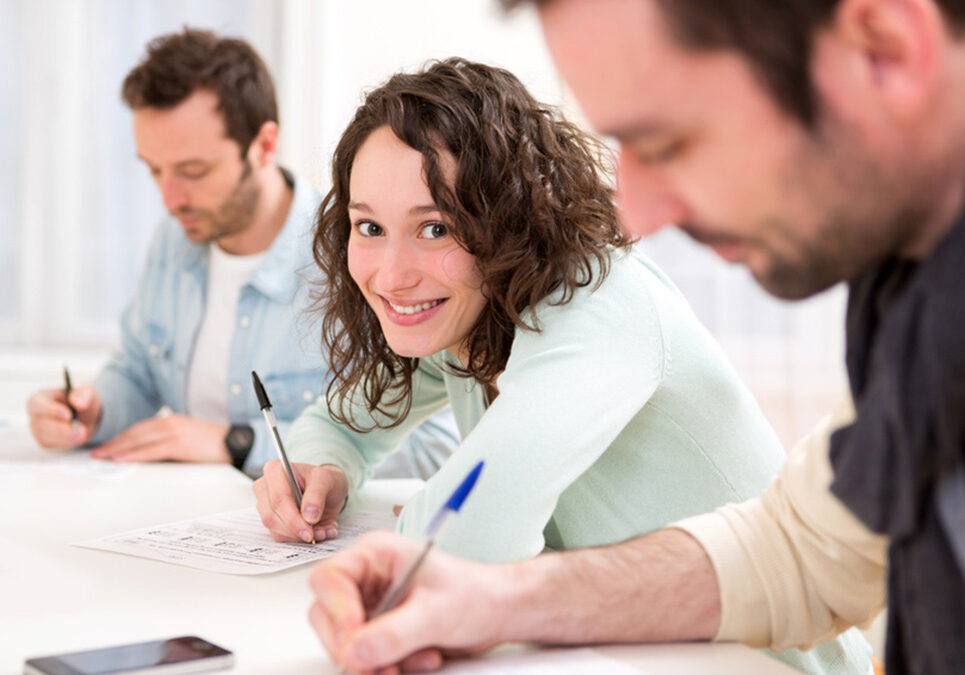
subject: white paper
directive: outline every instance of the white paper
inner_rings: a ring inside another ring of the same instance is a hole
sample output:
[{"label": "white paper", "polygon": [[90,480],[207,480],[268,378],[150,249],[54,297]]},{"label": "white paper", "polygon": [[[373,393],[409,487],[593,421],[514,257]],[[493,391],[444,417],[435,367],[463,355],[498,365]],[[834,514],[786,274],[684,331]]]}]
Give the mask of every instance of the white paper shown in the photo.
[{"label": "white paper", "polygon": [[14,427],[18,427],[26,429],[30,420],[27,415],[23,413],[17,413],[7,410],[9,411],[0,411],[0,428]]},{"label": "white paper", "polygon": [[270,573],[322,559],[349,545],[365,532],[374,529],[394,529],[395,517],[390,513],[348,511],[338,518],[338,537],[315,544],[275,542],[262,523],[254,507],[188,520],[148,527],[89,541],[74,543],[78,546],[132,555],[219,573],[253,575]]},{"label": "white paper", "polygon": [[0,467],[4,473],[19,471],[117,478],[132,470],[132,465],[92,458],[88,450],[44,450],[34,440],[28,430],[20,428],[0,429]]},{"label": "white paper", "polygon": [[457,661],[446,666],[442,672],[452,675],[474,675],[478,673],[510,673],[522,675],[556,675],[568,673],[607,673],[607,675],[639,675],[646,672],[623,663],[589,648],[575,649],[535,649],[519,652],[498,650],[485,657],[462,662]]}]

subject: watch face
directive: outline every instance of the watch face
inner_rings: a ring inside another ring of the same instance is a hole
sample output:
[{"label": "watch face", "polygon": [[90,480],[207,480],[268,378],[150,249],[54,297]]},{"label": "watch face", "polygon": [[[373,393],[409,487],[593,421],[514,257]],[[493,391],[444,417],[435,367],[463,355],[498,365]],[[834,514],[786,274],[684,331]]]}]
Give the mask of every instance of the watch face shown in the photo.
[{"label": "watch face", "polygon": [[252,444],[254,439],[254,433],[250,426],[232,426],[226,438],[226,443],[231,450],[248,450]]}]

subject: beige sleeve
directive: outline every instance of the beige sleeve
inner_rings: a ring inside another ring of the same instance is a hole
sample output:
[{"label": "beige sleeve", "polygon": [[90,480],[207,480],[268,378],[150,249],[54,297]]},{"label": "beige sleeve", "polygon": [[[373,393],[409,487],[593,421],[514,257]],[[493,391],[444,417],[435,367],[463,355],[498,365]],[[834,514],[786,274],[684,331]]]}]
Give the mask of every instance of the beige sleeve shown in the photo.
[{"label": "beige sleeve", "polygon": [[693,535],[707,551],[718,577],[721,599],[721,624],[715,640],[732,640],[780,651],[792,647],[804,648],[829,639],[853,625],[865,626],[884,608],[888,539],[870,532],[830,491],[832,472],[829,457],[829,441],[832,431],[855,417],[850,400],[832,416],[828,416],[792,450],[784,467],[761,497],[739,504],[726,505],[714,512],[681,521],[673,525]]}]

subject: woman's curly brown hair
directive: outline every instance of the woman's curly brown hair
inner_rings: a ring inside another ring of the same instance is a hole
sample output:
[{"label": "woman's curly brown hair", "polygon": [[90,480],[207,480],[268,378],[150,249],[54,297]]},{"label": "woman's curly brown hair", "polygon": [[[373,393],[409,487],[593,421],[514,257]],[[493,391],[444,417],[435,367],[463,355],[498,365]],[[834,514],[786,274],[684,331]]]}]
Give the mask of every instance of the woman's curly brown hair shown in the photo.
[{"label": "woman's curly brown hair", "polygon": [[[569,301],[577,288],[600,283],[608,272],[610,249],[629,245],[618,224],[609,179],[613,156],[605,146],[532,97],[516,77],[505,70],[457,58],[431,63],[422,72],[396,75],[368,94],[341,138],[333,159],[333,186],[319,207],[312,253],[324,276],[316,291],[316,309],[322,313],[322,343],[328,353],[333,377],[328,387],[328,406],[333,419],[364,432],[350,416],[348,402],[361,394],[369,412],[383,419],[376,426],[388,428],[402,422],[411,407],[412,377],[419,359],[398,356],[389,348],[375,314],[348,272],[347,248],[351,227],[348,213],[350,176],[357,151],[374,130],[387,125],[399,139],[423,155],[425,179],[437,207],[450,218],[454,237],[475,259],[487,303],[466,338],[468,364],[455,372],[491,384],[507,363],[516,328],[539,331],[538,316],[527,322],[522,313],[561,288],[557,305]],[[448,184],[436,153],[444,149],[456,159],[455,184]]]}]

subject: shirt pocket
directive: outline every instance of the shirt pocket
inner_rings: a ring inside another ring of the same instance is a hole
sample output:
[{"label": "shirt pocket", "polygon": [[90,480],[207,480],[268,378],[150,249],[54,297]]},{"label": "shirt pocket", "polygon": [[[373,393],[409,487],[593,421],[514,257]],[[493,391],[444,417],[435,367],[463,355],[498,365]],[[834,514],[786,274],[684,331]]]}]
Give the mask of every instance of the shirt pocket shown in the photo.
[{"label": "shirt pocket", "polygon": [[180,400],[180,392],[177,383],[184,381],[184,373],[179,373],[179,367],[176,357],[174,340],[168,328],[163,325],[149,322],[145,326],[145,330],[142,339],[148,366],[161,400],[164,404],[176,408],[176,401]]},{"label": "shirt pocket", "polygon": [[291,371],[268,373],[263,376],[259,373],[262,379],[276,418],[280,421],[292,421],[308,406],[314,403],[318,397],[324,393],[327,382],[323,374],[319,372]]}]

